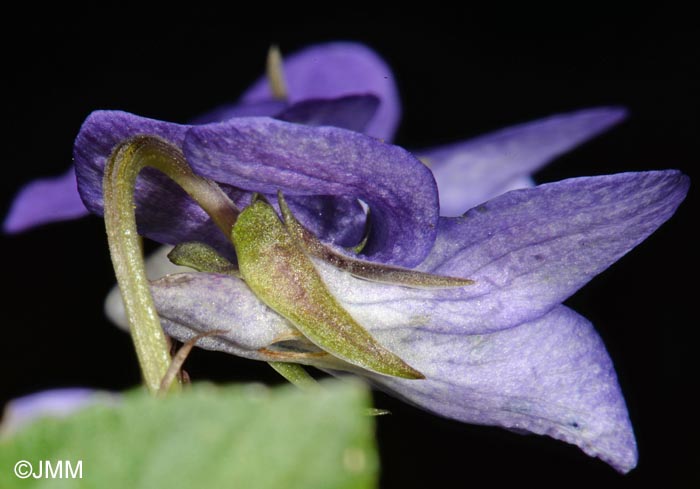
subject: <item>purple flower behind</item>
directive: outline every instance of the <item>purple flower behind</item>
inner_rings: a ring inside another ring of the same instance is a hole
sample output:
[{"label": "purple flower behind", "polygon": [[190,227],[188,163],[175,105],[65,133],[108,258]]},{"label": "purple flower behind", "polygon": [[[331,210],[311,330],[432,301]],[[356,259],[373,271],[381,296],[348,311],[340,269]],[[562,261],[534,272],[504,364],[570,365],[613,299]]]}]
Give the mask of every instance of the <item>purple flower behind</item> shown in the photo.
[{"label": "purple flower behind", "polygon": [[[282,120],[310,125],[330,125],[362,132],[386,141],[391,141],[398,125],[401,110],[394,76],[385,62],[374,52],[361,44],[342,42],[313,46],[287,57],[283,66],[289,89],[288,100],[279,100],[272,97],[266,78],[262,77],[250,87],[236,104],[221,106],[193,120],[191,124],[205,124],[243,117],[268,116]],[[600,108],[559,115],[506,129],[470,140],[436,148],[427,148],[415,151],[431,166],[439,188],[441,215],[458,215],[475,205],[508,190],[531,185],[528,175],[555,157],[607,129],[624,118],[624,109]],[[78,195],[73,168],[60,177],[40,179],[29,183],[18,193],[4,222],[4,232],[18,233],[46,223],[78,218],[89,214]],[[352,246],[361,238],[364,227],[364,215],[355,202],[331,201],[317,197],[314,201],[292,202],[293,207],[298,213],[303,206],[334,216],[323,224],[306,222],[318,234],[330,242],[344,246]],[[341,230],[336,226],[339,219],[347,221]],[[115,137],[104,141],[114,145]]]},{"label": "purple flower behind", "polygon": [[[386,63],[367,47],[360,44],[346,42],[322,44],[301,51],[288,57],[283,66],[289,89],[288,100],[274,99],[263,76],[242,96],[238,103],[219,107],[195,119],[192,124],[219,122],[236,117],[270,116],[286,121],[312,125],[329,125],[367,132],[379,138],[391,140],[398,124],[400,109],[395,81]],[[45,178],[28,183],[17,195],[4,222],[3,228],[6,233],[18,233],[47,223],[78,218],[89,214],[77,193],[74,171],[72,166],[65,175],[57,178]]]},{"label": "purple flower behind", "polygon": [[0,431],[3,436],[9,436],[36,420],[45,417],[65,417],[83,408],[97,403],[116,402],[117,396],[85,388],[64,388],[43,391],[31,394],[9,401],[4,408]]},{"label": "purple flower behind", "polygon": [[[401,114],[401,108],[394,76],[387,64],[372,50],[360,44],[347,42],[338,42],[312,46],[288,57],[284,63],[284,71],[289,93],[289,101],[293,103],[316,98],[333,98],[350,94],[372,94],[378,97],[381,103],[375,116],[366,128],[365,133],[379,139],[391,141],[398,126]],[[272,96],[266,79],[261,78],[242,95],[240,104],[257,103],[268,99]]]}]

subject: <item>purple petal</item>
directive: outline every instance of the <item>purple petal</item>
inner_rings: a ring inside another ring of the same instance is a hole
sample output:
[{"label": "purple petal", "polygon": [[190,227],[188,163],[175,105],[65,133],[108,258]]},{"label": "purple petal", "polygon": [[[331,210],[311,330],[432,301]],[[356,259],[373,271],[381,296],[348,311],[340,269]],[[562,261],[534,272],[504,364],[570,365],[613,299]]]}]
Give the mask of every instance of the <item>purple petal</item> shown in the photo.
[{"label": "purple petal", "polygon": [[[293,103],[308,99],[319,98],[334,98],[346,95],[371,94],[376,96],[382,101],[375,118],[367,127],[367,134],[380,139],[390,141],[395,133],[400,117],[400,103],[394,77],[386,63],[374,52],[364,45],[346,42],[335,42],[310,47],[284,58],[284,74],[287,84],[289,101]],[[247,103],[261,101],[272,98],[267,78],[261,77],[243,96],[241,101]]]},{"label": "purple petal", "polygon": [[34,180],[22,188],[13,201],[11,208],[3,224],[3,228],[6,233],[18,233],[33,227],[50,222],[73,219],[87,215],[88,211],[83,204],[78,193],[74,170],[72,166],[66,173],[58,177]]},{"label": "purple petal", "polygon": [[[389,68],[373,51],[359,44],[347,43],[334,43],[312,47],[289,57],[285,62],[285,73],[290,91],[288,102],[273,100],[264,77],[248,90],[239,104],[223,106],[197,117],[192,123],[201,124],[226,120],[235,117],[278,115],[285,120],[316,125],[333,125],[359,131],[364,130],[375,137],[390,140],[396,129],[400,115],[400,105],[394,79]],[[43,179],[30,183],[18,196],[4,224],[4,230],[9,233],[20,232],[34,226],[54,221],[81,217],[87,214],[70,177],[72,169],[60,179]],[[162,242],[174,242],[171,231],[161,230],[147,233],[152,238]],[[192,229],[215,240],[219,239],[212,226],[199,223]],[[305,99],[344,97],[353,100],[339,101],[329,100],[327,104],[312,104]],[[103,144],[113,146],[115,138],[102,133]],[[154,133],[166,138],[174,135],[172,129],[167,129],[165,134]],[[161,129],[175,124],[162,123]],[[378,108],[374,106],[379,97],[381,104]],[[185,234],[192,236],[192,230],[184,230]],[[195,219],[201,221],[201,213]],[[118,131],[115,136],[123,135]]]},{"label": "purple petal", "polygon": [[[156,171],[146,169],[138,179],[136,192],[137,218],[140,233],[159,242],[170,244],[191,240],[207,242],[229,257],[233,257],[231,245],[200,207],[183,191],[166,177]],[[102,181],[105,163],[115,146],[125,139],[138,134],[148,134],[161,137],[180,147],[186,131],[191,127],[167,122],[149,119],[118,111],[98,111],[90,115],[84,123],[76,139],[74,153],[81,195],[90,211],[99,215],[103,214]],[[350,246],[356,244],[362,237],[365,216],[363,211],[355,199],[341,196],[311,196],[292,199],[291,205],[301,221],[325,240],[337,244]],[[251,194],[225,186],[224,190],[238,203],[248,203]]]},{"label": "purple petal", "polygon": [[606,176],[577,178],[507,193],[473,209],[460,218],[441,218],[438,236],[430,255],[419,269],[435,273],[474,279],[477,284],[466,288],[440,291],[440,298],[448,304],[467,301],[469,313],[459,322],[465,331],[492,331],[535,318],[567,298],[591,279],[641,242],[672,215],[687,193],[690,179],[676,170],[653,172],[627,173]]},{"label": "purple petal", "polygon": [[507,128],[467,141],[435,148],[415,151],[431,167],[437,182],[440,196],[441,216],[458,216],[473,206],[497,196],[504,186],[515,178],[527,176],[561,154],[608,129],[625,118],[626,109],[609,107],[590,109],[555,116]]},{"label": "purple petal", "polygon": [[[191,268],[173,264],[166,256],[173,250],[172,246],[165,245],[160,247],[155,251],[146,257],[144,262],[147,279],[153,281],[166,275],[180,273],[193,272]],[[105,297],[104,310],[105,314],[113,323],[126,332],[130,330],[120,290],[116,283]]]},{"label": "purple petal", "polygon": [[[356,198],[339,196],[321,196],[319,197],[291,197],[286,200],[293,213],[304,226],[324,241],[340,247],[351,247],[357,245],[364,238],[366,222],[366,213]],[[275,196],[270,196],[270,202],[274,202],[275,208],[279,211]]]},{"label": "purple petal", "polygon": [[[139,233],[161,243],[172,244],[189,240],[195,240],[207,242],[228,256],[232,256],[232,247],[227,239],[213,223],[208,216],[180,187],[156,170],[146,169],[139,176],[135,192]],[[189,126],[149,119],[118,111],[98,111],[92,113],[83,124],[74,144],[74,158],[80,194],[87,208],[97,215],[103,215],[102,178],[106,161],[115,146],[129,137],[144,134],[160,137],[180,147]]]},{"label": "purple petal", "polygon": [[194,170],[207,178],[248,190],[271,193],[281,190],[290,196],[309,195],[342,195],[360,198],[371,207],[373,222],[372,231],[365,252],[370,260],[413,266],[422,261],[432,246],[437,224],[437,197],[432,176],[427,168],[403,149],[383,143],[362,134],[332,127],[313,128],[264,118],[245,118],[212,125],[192,127],[187,133],[183,150]]},{"label": "purple petal", "polygon": [[364,133],[366,128],[377,112],[380,102],[376,96],[370,95],[352,95],[331,99],[311,99],[302,101],[292,105],[275,116],[276,119],[312,126],[331,126],[343,128]]},{"label": "purple petal", "polygon": [[[333,99],[311,99],[292,104],[281,111],[282,102],[276,101],[267,104],[263,102],[224,108],[196,122],[223,120],[241,116],[270,115],[280,120],[312,126],[332,126],[362,132],[375,114],[379,105],[377,97],[370,95],[352,95]],[[289,199],[290,206],[301,222],[323,240],[341,246],[352,247],[362,239],[365,226],[365,213],[355,198],[323,196],[321,197],[300,197]],[[249,192],[238,193],[230,196],[241,208],[249,203]],[[268,200],[275,202],[276,196],[268,194]],[[268,110],[275,106],[280,110]]]},{"label": "purple petal", "polygon": [[[358,244],[364,236],[367,217],[365,211],[357,199],[350,197],[324,195],[326,196],[304,196],[290,197],[286,199],[292,212],[304,226],[325,242],[341,247],[352,247]],[[220,183],[221,187],[237,206],[242,209],[250,205],[253,193]],[[263,194],[275,209],[280,212],[276,194]]]},{"label": "purple petal", "polygon": [[408,325],[399,330],[373,332],[379,341],[426,375],[426,380],[410,381],[367,373],[380,388],[413,404],[446,417],[470,423],[498,426],[542,434],[577,445],[588,455],[598,457],[624,473],[634,468],[638,460],[635,439],[612,363],[600,338],[587,320],[564,306],[557,306],[543,317],[508,330],[486,335],[444,334]]},{"label": "purple petal", "polygon": [[[74,144],[74,157],[79,191],[86,206],[93,213],[102,214],[104,202],[102,196],[102,180],[106,161],[116,146],[123,141],[136,135],[151,135],[161,137],[176,146],[181,147],[186,132],[189,126],[146,118],[119,111],[95,111],[89,115],[81,127]],[[167,179],[163,178],[143,179],[148,182],[141,182],[141,187],[136,193],[141,194],[155,186],[151,180],[155,180],[159,183]]]}]

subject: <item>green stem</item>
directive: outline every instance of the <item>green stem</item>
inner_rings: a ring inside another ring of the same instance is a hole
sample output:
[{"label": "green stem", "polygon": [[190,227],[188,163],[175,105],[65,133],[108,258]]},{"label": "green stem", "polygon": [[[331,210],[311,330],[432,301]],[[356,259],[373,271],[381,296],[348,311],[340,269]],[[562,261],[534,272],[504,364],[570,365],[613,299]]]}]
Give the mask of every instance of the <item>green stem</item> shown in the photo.
[{"label": "green stem", "polygon": [[318,389],[319,385],[315,379],[309,375],[301,365],[293,363],[279,362],[268,362],[271,367],[291,383],[304,390],[311,390]]},{"label": "green stem", "polygon": [[136,351],[146,386],[152,394],[156,394],[171,362],[168,345],[150,291],[145,271],[135,220],[134,190],[138,175],[144,167],[156,168],[174,180],[210,215],[218,227],[228,236],[238,216],[238,209],[215,183],[195,175],[178,149],[163,140],[149,136],[137,136],[121,143],[114,151],[106,164],[103,182],[104,214],[110,252]]}]

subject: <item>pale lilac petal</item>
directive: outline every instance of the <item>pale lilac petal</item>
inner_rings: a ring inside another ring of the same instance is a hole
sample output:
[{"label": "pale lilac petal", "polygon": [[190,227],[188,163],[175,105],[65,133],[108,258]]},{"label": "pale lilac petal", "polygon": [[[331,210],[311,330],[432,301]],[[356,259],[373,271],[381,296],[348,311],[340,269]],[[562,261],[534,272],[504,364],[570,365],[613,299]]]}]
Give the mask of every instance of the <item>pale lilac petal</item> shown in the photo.
[{"label": "pale lilac petal", "polygon": [[417,289],[361,280],[320,261],[316,265],[329,289],[361,324],[377,329],[391,328],[396,324],[407,324],[446,333],[482,334],[512,327],[540,316],[561,302],[639,243],[672,215],[687,191],[688,178],[676,171],[665,171],[573,179],[509,193],[493,200],[459,218],[441,218],[438,237],[429,257],[419,268],[433,273],[473,279],[475,284],[457,288],[437,289]]},{"label": "pale lilac petal", "polygon": [[[636,447],[631,427],[611,362],[600,339],[588,321],[563,306],[557,306],[542,317],[497,333],[473,335],[452,331],[440,331],[415,321],[408,321],[390,310],[373,317],[344,296],[338,296],[342,304],[382,344],[425,374],[427,380],[409,381],[373,374],[346,364],[329,366],[330,359],[310,358],[297,360],[323,369],[346,370],[369,377],[379,386],[392,394],[432,412],[465,422],[493,425],[545,434],[577,445],[590,455],[599,457],[625,473],[636,465]],[[201,332],[224,329],[229,332],[200,340],[198,345],[207,349],[222,351],[252,359],[266,360],[258,348],[272,348],[274,343],[295,337],[295,330],[289,323],[261,303],[241,280],[227,276],[199,273],[168,276],[152,284],[154,298],[168,335],[184,341]],[[371,302],[373,298],[371,288],[364,299]]]},{"label": "pale lilac petal", "polygon": [[52,222],[79,218],[89,213],[83,204],[78,193],[74,170],[72,166],[66,173],[58,177],[34,180],[22,188],[16,196],[3,225],[3,230],[7,233],[18,233],[33,227]]},{"label": "pale lilac petal", "polygon": [[435,273],[472,278],[477,283],[465,287],[441,289],[417,289],[360,280],[323,262],[317,262],[317,267],[330,291],[360,323],[373,330],[388,330],[398,323],[448,334],[481,334],[510,328],[545,314],[646,237],[671,215],[687,192],[688,178],[676,171],[662,171],[575,179],[512,192],[497,198],[462,218],[442,218],[435,247],[421,268]]},{"label": "pale lilac petal", "polygon": [[597,135],[623,120],[627,114],[624,108],[604,107],[557,115],[543,119],[507,128],[463,142],[450,144],[445,146],[414,151],[431,167],[437,182],[440,196],[441,216],[458,216],[473,206],[499,195],[505,185],[514,179],[529,175],[559,155]]},{"label": "pale lilac petal", "polygon": [[[381,103],[376,115],[368,126],[366,133],[374,137],[388,141],[392,139],[400,119],[400,104],[397,87],[391,70],[377,54],[364,45],[347,42],[335,42],[327,44],[316,45],[285,57],[283,67],[288,90],[289,101],[293,103],[312,98],[334,98],[347,95],[369,94],[378,97]],[[262,77],[243,95],[241,101],[247,103],[263,101],[273,97],[266,77]]]},{"label": "pale lilac petal", "polygon": [[475,424],[492,425],[546,435],[577,445],[588,455],[598,457],[624,473],[634,468],[637,462],[636,444],[624,401],[612,363],[600,338],[587,320],[564,306],[557,306],[543,317],[508,330],[485,335],[467,335],[440,333],[425,328],[406,325],[399,329],[372,331],[379,341],[427,376],[425,380],[405,380],[365,372],[380,388],[422,408],[449,418]]},{"label": "pale lilac petal", "polygon": [[486,204],[485,208],[472,211],[463,218],[443,218],[435,247],[422,269],[446,275],[472,278],[476,283],[470,286],[442,289],[417,289],[362,280],[317,260],[316,267],[331,292],[359,323],[374,331],[390,330],[398,324],[449,334],[482,334],[510,328],[543,315],[640,242],[669,217],[686,194],[688,178],[676,171],[664,171],[575,179],[509,193]]},{"label": "pale lilac petal", "polygon": [[421,262],[432,247],[437,225],[437,197],[433,178],[429,170],[406,151],[362,134],[333,127],[314,128],[263,118],[241,118],[218,124],[192,127],[187,133],[183,149],[188,161],[196,172],[210,179],[248,190],[272,194],[281,189],[288,196],[321,195],[344,195],[361,199],[371,207],[373,227],[365,251],[369,260],[413,266]]},{"label": "pale lilac petal", "polygon": [[221,330],[227,332],[199,339],[197,345],[206,349],[221,351],[251,359],[261,359],[257,351],[274,343],[298,335],[296,329],[285,319],[262,303],[242,280],[230,276],[205,273],[183,273],[165,276],[151,284],[151,291],[164,329],[168,335],[182,341],[186,341],[197,334]]},{"label": "pale lilac petal", "polygon": [[[176,265],[171,262],[167,256],[174,247],[165,245],[159,248],[148,256],[144,262],[146,275],[149,280],[155,280],[169,274],[192,272],[191,268]],[[104,310],[106,316],[116,325],[123,330],[128,331],[129,327],[128,321],[121,294],[118,286],[116,283],[109,292],[105,299]]]},{"label": "pale lilac petal", "polygon": [[687,193],[690,179],[675,170],[578,178],[510,192],[475,208],[458,218],[441,218],[438,236],[429,256],[420,268],[434,273],[470,278],[476,281],[474,286],[441,291],[440,296],[447,308],[456,302],[467,301],[469,313],[458,323],[466,331],[487,331],[507,327],[537,317],[565,299],[641,242],[672,215]]},{"label": "pale lilac petal", "polygon": [[528,176],[520,176],[508,181],[503,184],[503,186],[495,191],[493,197],[509,192],[509,191],[535,187],[537,185],[532,178]]}]

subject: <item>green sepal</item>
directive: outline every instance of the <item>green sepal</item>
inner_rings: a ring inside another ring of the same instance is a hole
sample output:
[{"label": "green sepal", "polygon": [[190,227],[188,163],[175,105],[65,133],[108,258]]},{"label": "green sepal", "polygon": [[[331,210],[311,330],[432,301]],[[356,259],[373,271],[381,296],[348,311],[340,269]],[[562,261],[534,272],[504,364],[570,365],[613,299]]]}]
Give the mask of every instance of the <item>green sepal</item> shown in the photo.
[{"label": "green sepal", "polygon": [[402,378],[419,379],[425,377],[376,341],[367,330],[357,323],[328,290],[310,259],[281,222],[273,207],[261,200],[257,200],[241,212],[232,230],[232,241],[235,247],[242,277],[253,292],[268,306],[289,320],[312,342],[329,353],[352,364],[379,373]]},{"label": "green sepal", "polygon": [[219,254],[211,246],[198,242],[187,242],[176,245],[168,255],[169,260],[176,265],[189,267],[200,272],[217,273],[230,275],[240,277],[237,267]]},{"label": "green sepal", "polygon": [[[188,242],[176,245],[168,255],[171,262],[177,265],[190,267],[200,272],[209,273],[217,273],[230,275],[240,278],[240,274],[237,267],[220,255],[211,247],[201,242]],[[300,388],[307,390],[318,388],[318,382],[306,372],[302,366],[296,363],[280,362],[268,362],[270,366],[289,382]],[[256,193],[252,201],[258,200]]]}]

